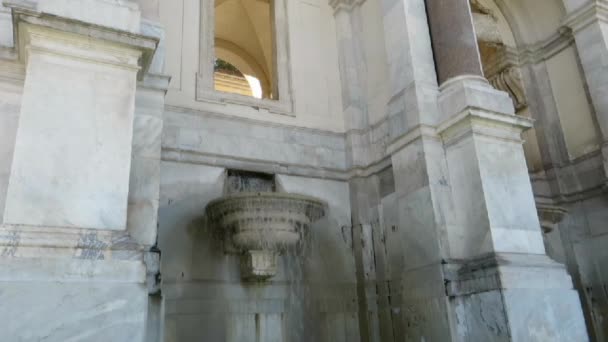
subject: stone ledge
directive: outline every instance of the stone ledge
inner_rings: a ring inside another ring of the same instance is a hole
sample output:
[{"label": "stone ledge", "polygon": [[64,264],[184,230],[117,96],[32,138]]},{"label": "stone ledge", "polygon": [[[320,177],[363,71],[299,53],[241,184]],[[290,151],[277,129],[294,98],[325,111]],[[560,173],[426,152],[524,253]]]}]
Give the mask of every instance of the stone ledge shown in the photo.
[{"label": "stone ledge", "polygon": [[564,266],[554,261],[545,255],[519,254],[490,254],[471,261],[448,261],[443,265],[445,281],[446,295],[451,296],[461,296],[490,291],[504,289],[573,289],[572,281]]},{"label": "stone ledge", "polygon": [[494,89],[485,78],[472,75],[465,75],[452,78],[442,84],[440,88],[440,93],[438,99],[441,116],[440,122],[448,122],[452,117],[472,108],[476,108],[495,113],[510,114],[514,114],[514,109],[512,101],[507,93]]},{"label": "stone ledge", "polygon": [[107,259],[126,260],[142,259],[143,247],[136,243],[125,231],[113,231],[93,229],[67,228],[14,225],[0,225],[0,256],[7,257],[33,257],[56,258],[65,258],[97,260]]},{"label": "stone ledge", "polygon": [[608,22],[608,5],[603,1],[590,1],[590,2],[574,11],[565,18],[562,25],[570,28],[575,32],[579,31],[591,24],[597,21]]},{"label": "stone ledge", "polygon": [[480,136],[484,136],[509,142],[522,143],[521,133],[533,126],[533,120],[512,114],[508,114],[493,112],[479,108],[469,108],[458,114],[449,118],[438,126],[437,130],[446,145],[450,145],[471,134],[475,134]]}]

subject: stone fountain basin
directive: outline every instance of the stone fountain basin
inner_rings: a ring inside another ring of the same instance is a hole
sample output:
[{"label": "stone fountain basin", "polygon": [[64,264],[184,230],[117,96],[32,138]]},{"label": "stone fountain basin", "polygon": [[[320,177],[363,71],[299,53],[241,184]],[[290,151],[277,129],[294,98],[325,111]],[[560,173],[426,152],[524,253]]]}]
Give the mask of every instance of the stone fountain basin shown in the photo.
[{"label": "stone fountain basin", "polygon": [[234,246],[242,250],[279,250],[297,244],[303,234],[308,228],[310,224],[324,216],[327,206],[325,202],[315,198],[297,194],[274,192],[259,192],[255,193],[241,193],[233,194],[214,200],[207,205],[206,211],[211,221],[220,229],[230,234]]}]

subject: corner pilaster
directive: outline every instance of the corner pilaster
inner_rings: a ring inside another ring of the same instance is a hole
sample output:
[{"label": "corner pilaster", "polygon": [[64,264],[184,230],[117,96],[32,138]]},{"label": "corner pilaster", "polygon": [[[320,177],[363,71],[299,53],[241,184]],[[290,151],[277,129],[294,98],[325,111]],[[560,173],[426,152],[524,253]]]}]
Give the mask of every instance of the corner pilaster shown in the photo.
[{"label": "corner pilaster", "polygon": [[579,56],[595,111],[602,138],[602,151],[604,168],[608,187],[608,98],[606,94],[608,90],[608,68],[605,62],[608,58],[608,0],[592,0],[581,6],[573,9],[574,5],[567,6],[570,11],[564,22],[564,26],[572,30]]},{"label": "corner pilaster", "polygon": [[[158,38],[141,35],[138,5],[129,1],[83,1],[70,10],[57,1],[47,1],[36,7],[11,6],[16,50],[25,70],[18,125],[3,218],[0,224],[0,299],[5,310],[0,311],[0,318],[3,322],[3,338],[9,340],[38,340],[46,338],[58,341],[74,339],[124,341],[144,341],[149,292],[155,292],[158,255],[149,249],[155,243],[160,159],[160,132],[162,128],[162,103],[168,78],[147,73],[158,44]],[[96,10],[113,16],[90,18]],[[97,19],[116,20],[116,26],[111,22],[96,22]]]}]

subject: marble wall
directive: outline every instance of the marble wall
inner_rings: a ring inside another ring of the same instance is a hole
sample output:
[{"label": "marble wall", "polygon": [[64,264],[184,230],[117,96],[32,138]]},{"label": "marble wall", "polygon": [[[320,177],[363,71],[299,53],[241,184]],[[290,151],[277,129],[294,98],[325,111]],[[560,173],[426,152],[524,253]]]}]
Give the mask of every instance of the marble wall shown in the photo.
[{"label": "marble wall", "polygon": [[[570,214],[544,241],[551,258],[565,263],[582,298],[588,324],[598,341],[607,338],[606,242],[605,158],[601,155],[603,112],[599,95],[604,83],[583,72],[599,70],[589,41],[600,41],[602,30],[582,32],[575,43],[557,30],[564,14],[558,6],[544,11],[541,3],[496,1],[505,22],[521,24],[508,42],[525,47],[523,75],[530,101],[529,114],[538,120],[535,138],[539,140],[531,188],[518,135],[529,121],[512,115],[507,95],[462,79],[452,89],[438,88],[424,0],[376,0],[358,1],[288,0],[285,11],[289,72],[290,110],[278,113],[250,102],[238,104],[217,97],[201,98],[197,91],[200,78],[201,0],[151,1],[138,8],[135,1],[51,0],[19,2],[54,15],[89,22],[63,36],[52,30],[35,31],[30,46],[37,47],[27,55],[14,48],[10,11],[0,9],[0,302],[11,310],[0,310],[0,330],[8,340],[165,341],[225,340],[230,341],[382,341],[401,340],[586,341],[577,295],[564,268],[546,257],[533,199],[564,206]],[[328,216],[311,226],[302,247],[279,257],[279,274],[265,283],[242,282],[238,256],[227,252],[205,217],[204,206],[224,194],[228,169],[263,172],[275,175],[277,190],[318,197],[329,204]],[[125,39],[114,45],[91,33],[86,39],[78,36],[98,24]],[[533,26],[526,12],[547,14]],[[566,9],[575,11],[579,0],[569,0]],[[580,69],[578,63],[592,63],[594,68]],[[556,43],[560,49],[537,52]]]},{"label": "marble wall", "polygon": [[162,251],[162,258],[163,334],[164,341],[190,341],[203,339],[233,341],[256,341],[256,338],[266,341],[307,341],[311,339],[331,341],[357,339],[358,333],[354,289],[355,285],[350,226],[350,210],[348,206],[348,188],[344,182],[276,174],[277,190],[314,196],[329,202],[328,216],[312,226],[300,250],[279,257],[278,275],[263,283],[248,283],[241,280],[238,255],[226,253],[222,240],[214,236],[212,228],[206,221],[204,209],[208,202],[223,195],[225,186],[226,172],[225,168],[164,161],[162,165],[161,202],[159,213],[159,247]]}]

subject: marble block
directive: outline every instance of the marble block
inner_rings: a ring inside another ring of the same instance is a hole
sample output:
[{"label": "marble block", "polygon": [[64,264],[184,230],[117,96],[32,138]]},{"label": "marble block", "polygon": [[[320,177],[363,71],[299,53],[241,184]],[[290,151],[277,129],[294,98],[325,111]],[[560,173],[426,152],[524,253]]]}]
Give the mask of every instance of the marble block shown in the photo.
[{"label": "marble block", "polygon": [[[40,15],[30,16],[26,12],[16,15],[19,29],[19,57],[26,65],[26,77],[4,217],[5,223],[27,225],[38,225],[120,230],[125,229],[126,224],[133,131],[134,101],[138,74],[143,51],[156,46],[156,40],[134,35],[125,36],[123,32],[102,30],[90,26],[72,27],[70,32],[60,31],[62,18]],[[124,44],[126,38],[132,45]]]},{"label": "marble block", "polygon": [[0,300],[4,309],[0,311],[0,327],[3,341],[27,342],[44,341],[52,342],[83,341],[94,342],[98,341],[127,342],[143,341],[146,321],[147,293],[144,284],[72,282],[66,283],[50,281],[20,282],[0,282]]}]

